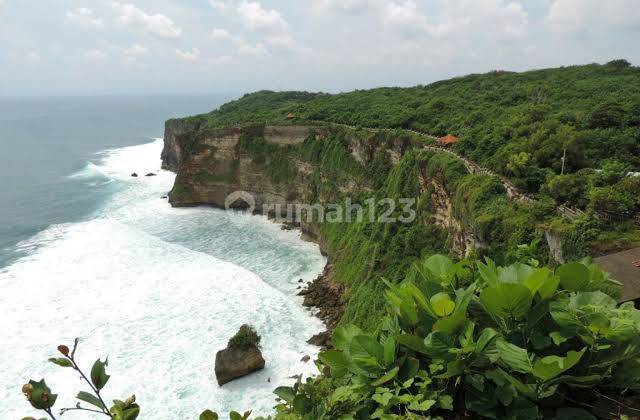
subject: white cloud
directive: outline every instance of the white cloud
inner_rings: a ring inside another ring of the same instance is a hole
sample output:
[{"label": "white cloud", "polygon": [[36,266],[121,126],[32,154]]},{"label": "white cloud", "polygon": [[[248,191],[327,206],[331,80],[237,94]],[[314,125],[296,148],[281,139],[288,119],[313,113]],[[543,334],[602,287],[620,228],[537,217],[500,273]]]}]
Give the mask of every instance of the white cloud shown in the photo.
[{"label": "white cloud", "polygon": [[89,60],[96,61],[100,61],[104,60],[108,56],[106,52],[100,49],[92,49],[85,52],[84,57]]},{"label": "white cloud", "polygon": [[233,59],[232,57],[228,55],[223,55],[225,56],[221,56],[212,58],[206,60],[207,63],[213,65],[219,65],[231,62]]},{"label": "white cloud", "polygon": [[217,28],[215,28],[211,30],[210,34],[210,38],[214,40],[233,40],[234,38],[232,34],[228,31],[225,29]]},{"label": "white cloud", "polygon": [[597,30],[605,30],[611,25],[619,28],[640,27],[640,13],[638,13],[638,0],[609,0],[605,1],[595,0],[554,0],[551,5],[547,17],[548,21],[554,31],[567,33],[586,32]]},{"label": "white cloud", "polygon": [[240,42],[237,48],[237,54],[243,56],[255,56],[253,57],[268,56],[269,52],[261,42],[254,45],[244,42]]},{"label": "white cloud", "polygon": [[484,39],[490,40],[509,41],[523,38],[526,34],[528,26],[528,15],[521,4],[513,1],[503,0],[454,0],[450,1],[440,0],[440,12],[434,24],[429,25],[429,34],[440,38],[453,37],[451,38],[473,37],[482,34]]},{"label": "white cloud", "polygon": [[288,25],[282,16],[280,12],[274,9],[268,10],[264,9],[260,3],[253,1],[251,2],[243,1],[236,9],[239,16],[244,25],[250,29],[261,32],[266,33],[276,34],[288,31]]},{"label": "white cloud", "polygon": [[134,27],[139,26],[150,33],[163,38],[176,38],[180,37],[182,33],[182,29],[176,25],[172,19],[162,14],[147,14],[136,6],[132,4],[124,4],[115,2],[111,4],[118,13],[117,22],[125,26],[130,26]]},{"label": "white cloud", "polygon": [[325,13],[330,12],[337,12],[353,14],[363,13],[364,12],[377,7],[380,5],[380,0],[312,0],[312,10],[315,12]]},{"label": "white cloud", "polygon": [[177,56],[186,61],[190,61],[194,62],[199,60],[200,58],[201,53],[199,49],[197,48],[193,48],[189,51],[181,50],[180,49],[176,50],[176,52]]},{"label": "white cloud", "polygon": [[123,53],[126,59],[132,61],[136,60],[141,57],[145,55],[149,52],[148,48],[139,44],[135,44],[130,47],[123,50]]},{"label": "white cloud", "polygon": [[387,4],[382,12],[383,20],[385,24],[393,26],[400,29],[405,32],[415,32],[426,31],[427,27],[427,21],[425,16],[419,11],[416,3],[412,0],[407,0],[401,3],[391,2]]},{"label": "white cloud", "polygon": [[75,24],[82,27],[89,28],[104,28],[104,23],[102,19],[95,16],[93,10],[83,7],[75,9],[67,11],[65,17],[65,22],[68,23]]},{"label": "white cloud", "polygon": [[214,8],[220,10],[226,10],[230,8],[230,6],[227,2],[220,0],[209,0],[210,5]]},{"label": "white cloud", "polygon": [[246,40],[239,36],[235,36],[225,29],[215,28],[210,33],[210,39],[218,41],[226,41],[232,44],[236,49],[236,54],[247,56],[263,56],[268,55],[268,52],[262,43],[258,43],[254,45],[250,44]]}]

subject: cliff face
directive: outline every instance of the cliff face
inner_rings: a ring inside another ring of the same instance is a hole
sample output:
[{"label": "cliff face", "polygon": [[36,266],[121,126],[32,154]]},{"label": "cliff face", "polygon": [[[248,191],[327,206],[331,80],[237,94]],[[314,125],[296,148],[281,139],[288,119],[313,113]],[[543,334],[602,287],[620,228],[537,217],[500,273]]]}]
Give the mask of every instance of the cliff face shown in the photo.
[{"label": "cliff face", "polygon": [[[411,137],[394,132],[385,133],[346,129],[342,127],[264,126],[203,129],[196,124],[170,121],[166,126],[163,166],[178,172],[169,199],[173,206],[210,205],[223,208],[249,208],[256,213],[287,218],[289,205],[299,204],[324,209],[327,222],[331,221],[326,210],[332,202],[344,210],[348,198],[354,203],[378,202],[384,198],[415,198],[416,219],[411,222],[368,223],[372,214],[365,215],[365,223],[350,222],[343,217],[343,223],[317,223],[317,219],[296,218],[296,223],[307,237],[319,244],[321,251],[328,256],[330,269],[320,279],[330,286],[318,290],[340,290],[340,295],[327,313],[343,314],[343,322],[354,322],[373,330],[385,312],[384,294],[380,289],[380,277],[402,280],[416,259],[425,253],[451,253],[463,258],[477,248],[491,253],[495,242],[493,225],[477,224],[472,211],[477,207],[457,204],[461,180],[471,177],[472,185],[483,182],[484,176],[469,175],[464,166],[448,155],[425,149],[425,144]],[[387,207],[378,204],[375,215],[378,221]],[[398,203],[394,217],[405,214]]]},{"label": "cliff face", "polygon": [[182,156],[185,149],[185,145],[189,143],[191,136],[198,130],[198,122],[185,119],[174,119],[166,121],[165,125],[164,146],[161,156],[162,162],[162,168],[176,172],[178,171]]},{"label": "cliff face", "polygon": [[[198,130],[197,125],[179,120],[168,121],[165,128],[165,143],[162,155],[163,167],[177,172],[176,182],[169,196],[170,203],[175,206],[211,205],[222,208],[250,208],[256,213],[287,217],[287,205],[308,203],[308,199],[312,193],[314,176],[324,179],[335,178],[336,174],[319,171],[317,163],[290,152],[291,148],[299,147],[309,138],[322,140],[334,134],[335,129],[323,127],[295,126],[273,126]],[[374,133],[367,137],[344,135],[344,145],[353,161],[365,168],[372,165],[376,159],[386,161],[390,167],[397,165],[406,152],[421,145],[408,138],[384,138]],[[467,256],[477,244],[474,234],[467,229],[455,218],[450,197],[441,184],[435,179],[426,179],[420,174],[420,181],[424,193],[426,184],[430,186],[433,216],[424,223],[433,223],[449,232],[451,248],[456,255]],[[336,190],[342,193],[371,193],[374,188],[364,180],[353,179],[346,176],[335,180]],[[302,220],[300,224],[305,234],[320,244],[322,250],[326,252],[326,244],[317,224],[306,222]],[[271,156],[264,157],[264,149],[271,149]],[[322,193],[315,200],[323,201]],[[273,159],[280,155],[283,159]]]},{"label": "cliff face", "polygon": [[247,148],[263,140],[264,144],[281,148],[299,144],[311,135],[322,135],[321,131],[307,127],[293,126],[254,128],[230,128],[206,130],[190,134],[192,140],[187,144],[182,140],[188,135],[181,131],[182,126],[178,126],[178,131],[174,132],[174,126],[168,126],[165,136],[165,150],[167,150],[167,167],[175,166],[172,159],[177,156],[179,162],[175,186],[170,195],[170,203],[175,206],[189,206],[205,204],[221,207],[242,207],[247,205],[239,196],[237,200],[226,202],[230,194],[240,191],[250,193],[254,200],[254,212],[260,212],[266,204],[285,206],[289,203],[301,203],[309,185],[303,180],[311,171],[310,165],[300,161],[292,161],[288,163],[298,182],[276,182],[265,174],[265,166],[271,164],[262,160],[249,150],[242,149],[241,140],[244,135],[247,139]]}]

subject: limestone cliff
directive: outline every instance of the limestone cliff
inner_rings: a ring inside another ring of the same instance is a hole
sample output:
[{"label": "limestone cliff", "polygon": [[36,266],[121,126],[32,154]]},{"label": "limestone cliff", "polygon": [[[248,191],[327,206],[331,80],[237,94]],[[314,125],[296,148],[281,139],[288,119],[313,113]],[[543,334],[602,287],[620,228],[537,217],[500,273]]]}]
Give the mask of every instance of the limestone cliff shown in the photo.
[{"label": "limestone cliff", "polygon": [[[177,126],[178,131],[174,133],[174,126],[167,126],[165,137],[165,146],[168,168],[174,156],[178,158],[179,165],[175,186],[170,195],[170,202],[175,206],[189,206],[206,204],[225,208],[225,201],[230,194],[237,191],[245,191],[252,195],[255,200],[255,211],[259,213],[265,204],[286,206],[287,203],[300,203],[309,185],[303,180],[310,171],[309,165],[300,161],[289,161],[293,174],[301,179],[297,182],[275,182],[265,174],[265,166],[271,163],[262,161],[249,151],[243,149],[240,141],[244,135],[249,143],[263,139],[266,144],[278,147],[284,147],[302,143],[309,135],[321,135],[321,131],[308,127],[297,126],[230,128],[202,130],[191,134],[188,143],[184,139],[189,136],[180,131],[184,126]],[[247,203],[231,202],[231,206],[241,206]]]},{"label": "limestone cliff", "polygon": [[[240,191],[249,193],[253,199],[253,212],[266,213],[271,216],[286,216],[287,205],[305,203],[313,193],[312,177],[317,176],[324,179],[338,176],[334,173],[319,172],[317,163],[290,152],[291,148],[299,147],[309,138],[322,140],[335,133],[336,128],[304,126],[272,126],[234,127],[214,129],[199,129],[196,123],[182,120],[170,120],[166,125],[163,155],[163,167],[177,172],[176,182],[169,196],[172,206],[212,205],[218,207],[246,207],[247,203],[237,193],[235,197],[230,194]],[[397,164],[406,152],[420,146],[414,139],[403,137],[386,138],[377,133],[370,133],[364,136],[345,134],[343,130],[346,148],[355,163],[364,167],[373,165],[374,161],[382,159],[391,167]],[[475,236],[456,219],[449,196],[436,180],[424,179],[421,175],[420,184],[432,186],[431,198],[434,216],[425,221],[449,231],[451,247],[454,253],[460,256],[468,255],[477,243]],[[374,188],[364,179],[354,179],[344,175],[335,181],[337,191],[344,193],[372,192]],[[320,244],[322,250],[326,252],[326,245],[317,224],[301,222],[301,227],[306,235]],[[264,156],[264,148],[271,148],[271,156]]]}]

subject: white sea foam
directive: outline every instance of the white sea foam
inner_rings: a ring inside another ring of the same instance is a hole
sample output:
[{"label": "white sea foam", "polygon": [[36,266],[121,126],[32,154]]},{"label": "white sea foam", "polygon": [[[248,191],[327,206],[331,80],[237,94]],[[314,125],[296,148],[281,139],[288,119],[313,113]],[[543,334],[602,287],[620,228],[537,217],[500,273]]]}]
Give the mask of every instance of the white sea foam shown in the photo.
[{"label": "white sea foam", "polygon": [[[295,232],[285,232],[263,218],[250,217],[241,229],[228,218],[237,216],[206,208],[172,209],[161,196],[172,186],[173,174],[159,169],[160,140],[149,144],[108,151],[94,166],[83,171],[86,182],[113,180],[112,184],[95,187],[112,189],[104,207],[90,221],[52,226],[19,246],[30,254],[0,272],[3,339],[0,343],[0,419],[16,419],[30,413],[19,387],[27,379],[44,377],[60,396],[57,406],[73,406],[73,394],[83,385],[71,371],[45,364],[48,357],[55,355],[56,344],[71,343],[75,335],[82,338],[80,357],[83,365],[90,365],[95,357],[109,355],[111,379],[104,393],[110,398],[124,398],[135,392],[142,407],[141,419],[194,419],[205,407],[221,411],[253,409],[255,413],[269,413],[274,403],[273,388],[292,382],[291,375],[316,373],[313,364],[300,362],[304,354],[316,355],[317,349],[304,341],[321,329],[321,323],[302,308],[294,294],[300,277],[307,281],[325,265],[315,246],[301,241]],[[253,323],[263,338],[263,351],[267,364],[265,370],[218,388],[213,373],[215,354],[242,323]],[[88,418],[70,413],[65,418]],[[157,176],[145,177],[146,172],[155,172]],[[141,175],[132,179],[131,172]]]}]

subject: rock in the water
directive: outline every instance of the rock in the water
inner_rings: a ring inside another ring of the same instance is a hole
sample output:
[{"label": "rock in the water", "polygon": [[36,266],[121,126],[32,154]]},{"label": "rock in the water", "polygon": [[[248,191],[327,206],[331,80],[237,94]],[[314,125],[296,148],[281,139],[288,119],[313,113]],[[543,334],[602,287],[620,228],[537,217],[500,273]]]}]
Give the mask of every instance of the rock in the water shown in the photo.
[{"label": "rock in the water", "polygon": [[131,177],[138,177],[138,174],[134,172],[134,173],[131,174]]},{"label": "rock in the water", "polygon": [[262,356],[261,351],[255,346],[244,348],[227,348],[216,353],[215,368],[215,372],[218,384],[222,385],[236,379],[247,375],[255,371],[263,369],[265,365],[265,361]]},{"label": "rock in the water", "polygon": [[308,355],[306,355],[302,357],[301,362],[302,362],[306,363],[310,361],[310,356]]},{"label": "rock in the water", "polygon": [[148,173],[144,176],[148,177],[152,177],[157,175],[154,173]]}]

